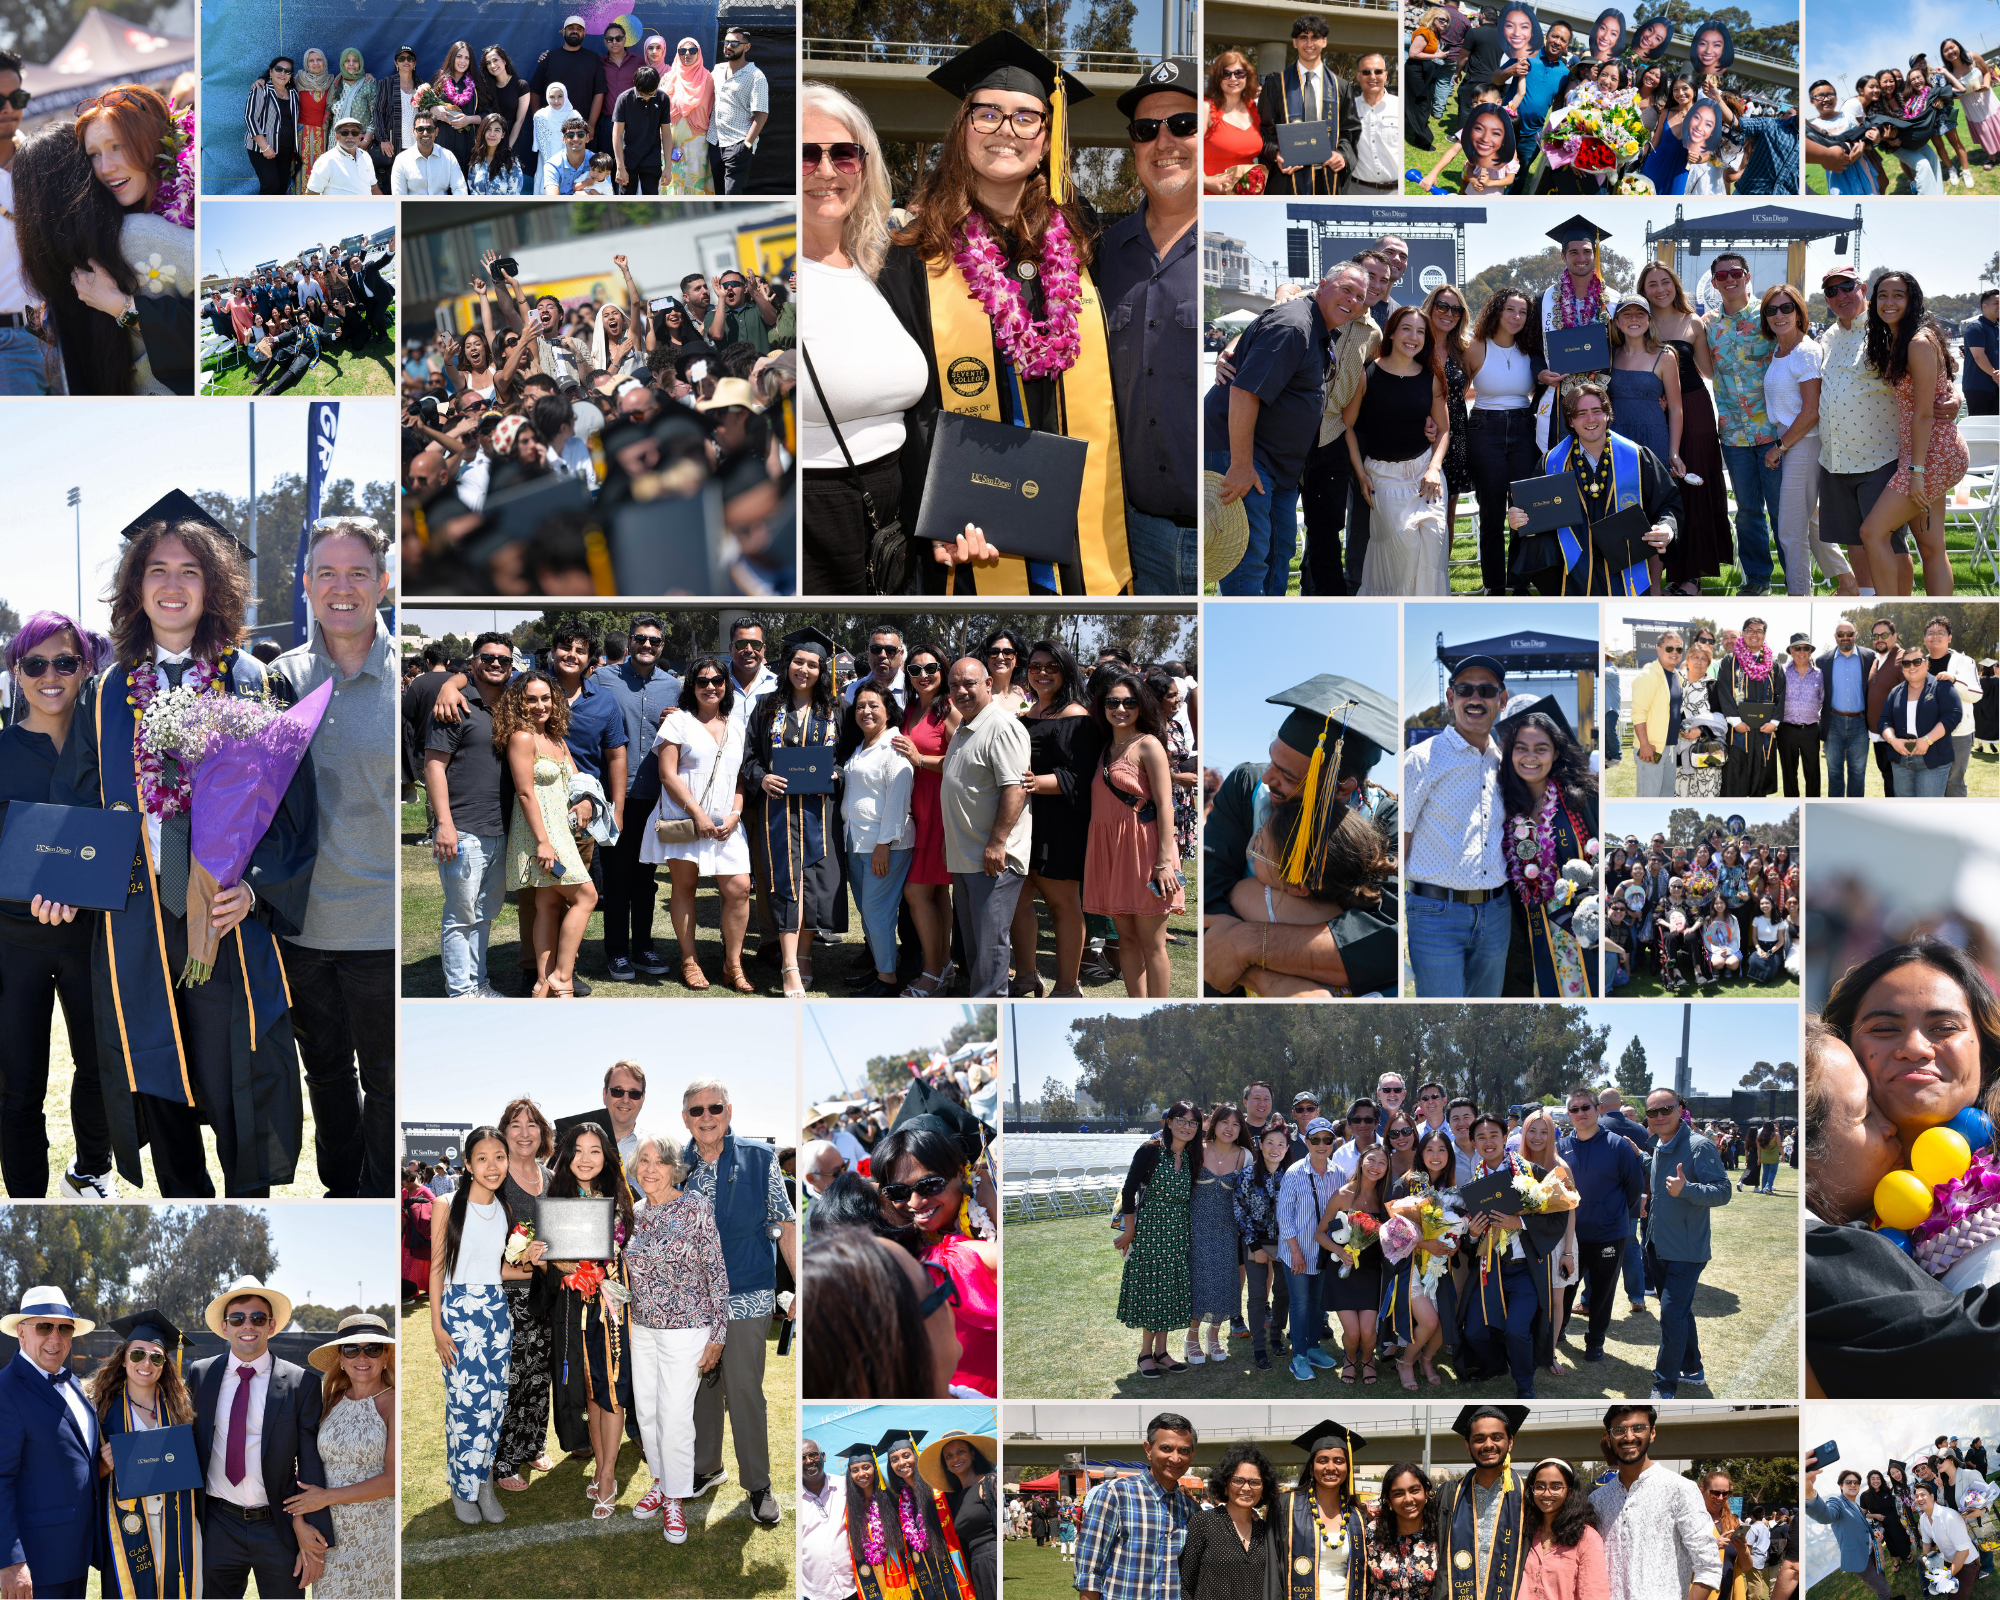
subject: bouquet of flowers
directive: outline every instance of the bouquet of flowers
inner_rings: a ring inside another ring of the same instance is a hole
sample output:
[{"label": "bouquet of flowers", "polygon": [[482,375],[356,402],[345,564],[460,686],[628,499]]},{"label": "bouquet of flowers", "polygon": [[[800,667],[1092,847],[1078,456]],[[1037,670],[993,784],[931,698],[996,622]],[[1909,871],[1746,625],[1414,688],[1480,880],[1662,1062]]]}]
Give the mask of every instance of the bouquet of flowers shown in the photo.
[{"label": "bouquet of flowers", "polygon": [[427,83],[418,90],[413,114],[429,111],[434,112],[447,103],[437,91],[434,85]]},{"label": "bouquet of flowers", "polygon": [[1396,1265],[1409,1256],[1422,1236],[1419,1226],[1404,1217],[1391,1215],[1380,1227],[1379,1244],[1385,1260]]},{"label": "bouquet of flowers", "polygon": [[535,1231],[532,1223],[520,1222],[514,1225],[508,1236],[503,1251],[503,1262],[509,1265],[519,1265],[529,1248],[535,1241]]},{"label": "bouquet of flowers", "polygon": [[1252,163],[1234,185],[1231,193],[1243,195],[1260,195],[1265,191],[1269,171],[1260,164]]},{"label": "bouquet of flowers", "polygon": [[[331,678],[290,709],[282,711],[273,700],[204,693],[200,686],[158,690],[144,706],[134,745],[148,810],[161,817],[185,810],[190,818],[190,867],[187,900],[188,956],[180,980],[183,986],[199,985],[211,976],[220,941],[210,922],[213,902],[222,889],[238,885],[255,848],[268,829],[331,699]],[[169,783],[164,777],[168,760],[178,763],[180,778]]]},{"label": "bouquet of flowers", "polygon": [[1637,158],[1648,135],[1641,117],[1637,93],[1633,89],[1607,96],[1593,84],[1580,87],[1566,104],[1550,114],[1544,126],[1541,148],[1553,168],[1573,164],[1582,172],[1608,172]]},{"label": "bouquet of flowers", "polygon": [[1563,1179],[1561,1174],[1552,1169],[1538,1181],[1526,1172],[1517,1172],[1513,1184],[1514,1191],[1521,1196],[1523,1213],[1552,1214],[1575,1209],[1580,1203],[1579,1196]]},{"label": "bouquet of flowers", "polygon": [[1381,1225],[1375,1217],[1363,1212],[1337,1213],[1336,1225],[1330,1232],[1340,1264],[1338,1275],[1344,1278],[1358,1265],[1362,1253],[1366,1248],[1379,1243]]},{"label": "bouquet of flowers", "polygon": [[1634,172],[1624,174],[1618,179],[1613,191],[1618,196],[1630,197],[1653,196],[1657,193],[1656,187],[1651,179],[1639,173]]}]

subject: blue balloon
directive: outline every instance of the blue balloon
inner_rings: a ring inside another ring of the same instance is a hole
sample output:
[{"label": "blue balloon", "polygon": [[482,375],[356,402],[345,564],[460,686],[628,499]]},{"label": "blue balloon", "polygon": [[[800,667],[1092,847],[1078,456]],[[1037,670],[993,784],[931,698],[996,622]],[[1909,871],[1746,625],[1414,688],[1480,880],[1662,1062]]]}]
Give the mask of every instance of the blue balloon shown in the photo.
[{"label": "blue balloon", "polygon": [[1994,1135],[1993,1124],[1986,1114],[1969,1105],[1944,1125],[1960,1135],[1975,1152],[1990,1147]]},{"label": "blue balloon", "polygon": [[1876,1230],[1878,1236],[1891,1242],[1906,1253],[1913,1253],[1914,1247],[1909,1234],[1904,1230],[1888,1227],[1883,1227]]}]

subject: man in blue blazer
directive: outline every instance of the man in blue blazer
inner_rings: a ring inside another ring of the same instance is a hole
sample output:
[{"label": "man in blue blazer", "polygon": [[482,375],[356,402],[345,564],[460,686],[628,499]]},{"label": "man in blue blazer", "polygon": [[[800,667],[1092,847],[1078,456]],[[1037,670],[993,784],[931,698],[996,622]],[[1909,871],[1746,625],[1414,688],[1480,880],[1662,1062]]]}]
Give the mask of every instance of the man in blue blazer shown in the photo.
[{"label": "man in blue blazer", "polygon": [[63,1290],[50,1286],[28,1288],[17,1313],[0,1318],[0,1333],[19,1340],[19,1352],[0,1372],[0,1593],[8,1600],[82,1600],[94,1555],[97,1464],[101,1433],[78,1379],[66,1366],[74,1336],[90,1333],[96,1324],[76,1316]]}]

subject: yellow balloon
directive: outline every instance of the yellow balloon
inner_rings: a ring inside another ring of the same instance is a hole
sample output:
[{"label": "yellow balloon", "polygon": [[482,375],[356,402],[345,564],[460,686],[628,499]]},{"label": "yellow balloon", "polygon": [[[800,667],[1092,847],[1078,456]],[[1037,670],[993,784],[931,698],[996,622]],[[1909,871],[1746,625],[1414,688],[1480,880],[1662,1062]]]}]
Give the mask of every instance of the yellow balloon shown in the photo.
[{"label": "yellow balloon", "polygon": [[1934,1188],[1962,1176],[1971,1164],[1971,1151],[1966,1140],[1956,1131],[1944,1126],[1937,1126],[1927,1130],[1914,1141],[1910,1151],[1910,1166],[1924,1183]]},{"label": "yellow balloon", "polygon": [[1879,1183],[1873,1196],[1876,1214],[1889,1226],[1905,1230],[1914,1229],[1927,1219],[1933,1207],[1933,1199],[1929,1188],[1913,1171],[1899,1170],[1887,1174]]}]

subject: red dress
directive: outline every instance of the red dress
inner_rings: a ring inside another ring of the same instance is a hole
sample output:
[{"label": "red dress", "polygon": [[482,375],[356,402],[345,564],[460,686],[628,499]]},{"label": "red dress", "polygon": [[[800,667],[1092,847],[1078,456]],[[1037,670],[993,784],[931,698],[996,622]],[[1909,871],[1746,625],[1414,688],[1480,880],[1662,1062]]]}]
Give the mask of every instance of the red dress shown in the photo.
[{"label": "red dress", "polygon": [[1255,103],[1249,104],[1250,126],[1246,130],[1224,120],[1213,102],[1207,102],[1208,112],[1203,141],[1203,168],[1205,177],[1218,175],[1230,167],[1259,160],[1262,148],[1261,128]]},{"label": "red dress", "polygon": [[[951,879],[945,865],[941,794],[941,769],[918,767],[909,808],[917,836],[906,883],[949,886]],[[949,742],[949,728],[943,720],[934,722],[912,704],[902,729],[924,758],[940,758]]]},{"label": "red dress", "polygon": [[1120,797],[1127,794],[1150,804],[1144,772],[1131,757],[1128,752],[1098,763],[1092,779],[1092,803],[1082,896],[1084,911],[1102,915],[1157,915],[1182,912],[1185,907],[1184,889],[1165,901],[1151,889],[1150,881],[1158,860],[1160,818],[1141,822],[1138,810]]},{"label": "red dress", "polygon": [[959,1301],[953,1312],[954,1326],[964,1348],[959,1366],[950,1379],[953,1385],[971,1388],[991,1397],[997,1394],[997,1280],[993,1271],[980,1259],[971,1241],[959,1234],[947,1234],[926,1254],[926,1261],[945,1268],[958,1291]]},{"label": "red dress", "polygon": [[[1969,455],[1955,422],[1935,415],[1925,463],[1925,499],[1934,503],[1940,494],[1954,486],[1969,471]],[[1913,378],[1908,369],[1895,386],[1899,417],[1899,467],[1886,488],[1897,494],[1911,495]],[[1940,406],[1949,405],[1953,381],[1940,361],[1934,403]]]}]

